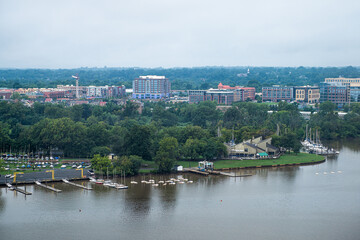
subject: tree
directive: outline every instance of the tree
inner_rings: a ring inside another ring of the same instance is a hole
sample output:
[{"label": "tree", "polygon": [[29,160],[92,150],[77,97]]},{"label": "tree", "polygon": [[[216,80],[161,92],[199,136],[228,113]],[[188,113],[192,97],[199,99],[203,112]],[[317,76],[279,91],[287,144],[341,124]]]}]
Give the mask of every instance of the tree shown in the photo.
[{"label": "tree", "polygon": [[201,149],[203,148],[204,142],[200,141],[201,140],[189,138],[185,143],[182,149],[183,156],[186,158],[191,158],[189,159],[194,160],[200,157]]},{"label": "tree", "polygon": [[97,147],[93,147],[91,150],[91,154],[93,155],[98,154],[103,157],[105,157],[109,155],[111,151],[109,147],[103,146],[95,146]]},{"label": "tree", "polygon": [[112,128],[109,133],[110,135],[110,145],[112,150],[115,154],[119,156],[126,155],[127,153],[127,147],[128,149],[126,137],[128,136],[129,132],[126,128],[118,126],[116,126]]},{"label": "tree", "polygon": [[173,137],[165,137],[160,141],[159,145],[159,149],[156,154],[155,160],[158,165],[158,171],[162,173],[166,173],[170,172],[179,156],[179,149],[177,139]]},{"label": "tree", "polygon": [[225,127],[230,128],[234,127],[240,119],[241,117],[240,111],[236,107],[232,107],[226,111],[223,118],[224,123]]},{"label": "tree", "polygon": [[138,115],[138,106],[134,103],[130,101],[127,101],[125,107],[124,112],[123,110],[123,115],[126,117],[133,117]]},{"label": "tree", "polygon": [[207,160],[209,160],[227,155],[227,150],[225,145],[218,139],[213,137],[214,138],[204,139],[203,139],[205,143],[204,143],[203,147],[202,152],[203,157]]},{"label": "tree", "polygon": [[0,123],[0,147],[3,151],[4,148],[5,152],[11,144],[12,140],[9,135],[10,131],[10,128],[8,124],[1,122]]},{"label": "tree", "polygon": [[127,155],[136,155],[140,156],[145,160],[151,160],[152,158],[150,151],[151,147],[151,132],[149,126],[134,125],[127,134],[126,137],[126,142],[125,146],[127,146]]},{"label": "tree", "polygon": [[108,170],[112,170],[111,167],[112,167],[111,160],[107,157],[102,157],[98,154],[96,154],[91,160],[92,167],[97,170],[100,171],[104,172]]},{"label": "tree", "polygon": [[118,159],[114,161],[114,166],[115,166],[117,171],[119,171],[124,172],[126,176],[132,176],[138,174],[141,165],[142,159],[142,158],[138,156],[132,155],[130,156],[123,156]]},{"label": "tree", "polygon": [[336,105],[329,101],[327,101],[320,104],[320,113],[325,114],[332,114],[334,111],[336,107]]}]

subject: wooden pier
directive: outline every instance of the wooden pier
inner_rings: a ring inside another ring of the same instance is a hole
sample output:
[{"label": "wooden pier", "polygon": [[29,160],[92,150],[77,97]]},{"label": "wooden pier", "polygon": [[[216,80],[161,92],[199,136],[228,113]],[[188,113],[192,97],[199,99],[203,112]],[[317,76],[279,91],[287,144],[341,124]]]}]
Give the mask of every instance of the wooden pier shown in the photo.
[{"label": "wooden pier", "polygon": [[77,187],[82,188],[86,190],[92,190],[92,188],[86,187],[82,185],[73,183],[65,179],[62,179],[62,180],[64,183],[72,185]]},{"label": "wooden pier", "polygon": [[61,192],[63,191],[46,185],[41,183],[42,182],[36,181],[35,180],[35,184],[37,184],[39,186],[47,189],[58,193]]},{"label": "wooden pier", "polygon": [[18,188],[13,186],[9,183],[6,183],[6,184],[11,190],[19,192],[25,195],[32,195],[32,193],[30,192],[28,192],[23,189]]}]

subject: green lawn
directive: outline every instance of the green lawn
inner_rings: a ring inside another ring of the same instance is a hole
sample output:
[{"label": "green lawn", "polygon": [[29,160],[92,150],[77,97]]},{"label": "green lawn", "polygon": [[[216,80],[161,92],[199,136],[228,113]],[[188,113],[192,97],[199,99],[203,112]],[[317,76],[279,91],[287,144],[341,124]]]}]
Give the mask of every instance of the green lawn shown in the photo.
[{"label": "green lawn", "polygon": [[[324,157],[319,155],[303,153],[297,154],[286,154],[282,156],[278,159],[267,159],[245,160],[222,160],[214,161],[214,169],[230,168],[251,167],[264,166],[268,166],[284,164],[293,164],[300,163],[300,164],[316,162],[324,160]],[[197,167],[199,162],[186,161],[179,161],[176,163],[185,167]]]},{"label": "green lawn", "polygon": [[140,169],[139,172],[140,174],[144,174],[151,173],[155,170],[152,169]]}]

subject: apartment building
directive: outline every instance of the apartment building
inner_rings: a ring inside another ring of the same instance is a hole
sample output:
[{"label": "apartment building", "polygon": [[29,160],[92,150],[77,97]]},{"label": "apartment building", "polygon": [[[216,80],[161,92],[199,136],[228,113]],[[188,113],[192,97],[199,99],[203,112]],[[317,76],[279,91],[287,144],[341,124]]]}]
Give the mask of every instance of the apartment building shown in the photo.
[{"label": "apartment building", "polygon": [[316,86],[300,86],[298,87],[294,87],[294,97],[295,101],[305,103],[311,104],[320,102],[320,88]]},{"label": "apartment building", "polygon": [[171,85],[169,81],[165,76],[148,75],[146,76],[140,76],[140,77],[133,80],[133,92],[132,97],[136,99],[161,99],[168,98],[170,97],[171,89]]},{"label": "apartment building", "polygon": [[269,101],[274,102],[285,101],[289,102],[293,100],[294,98],[294,91],[293,87],[271,86],[273,87],[263,87],[262,90],[262,101]]}]

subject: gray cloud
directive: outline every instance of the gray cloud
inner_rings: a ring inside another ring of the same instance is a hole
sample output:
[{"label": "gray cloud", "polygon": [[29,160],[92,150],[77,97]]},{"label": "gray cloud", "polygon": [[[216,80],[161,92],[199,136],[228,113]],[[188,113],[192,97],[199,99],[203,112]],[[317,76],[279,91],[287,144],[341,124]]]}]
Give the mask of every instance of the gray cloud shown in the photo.
[{"label": "gray cloud", "polygon": [[68,68],[85,66],[140,67],[207,66],[212,65],[233,66],[237,65],[266,66],[333,66],[360,65],[360,3],[356,0],[295,0],[257,0],[247,1],[225,0],[221,1],[201,0],[146,0],[119,1],[113,0],[98,1],[80,0],[75,1],[65,0],[53,1],[39,0],[25,1],[15,0],[11,1],[0,0],[0,67]]}]

